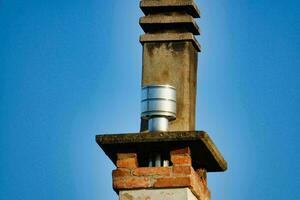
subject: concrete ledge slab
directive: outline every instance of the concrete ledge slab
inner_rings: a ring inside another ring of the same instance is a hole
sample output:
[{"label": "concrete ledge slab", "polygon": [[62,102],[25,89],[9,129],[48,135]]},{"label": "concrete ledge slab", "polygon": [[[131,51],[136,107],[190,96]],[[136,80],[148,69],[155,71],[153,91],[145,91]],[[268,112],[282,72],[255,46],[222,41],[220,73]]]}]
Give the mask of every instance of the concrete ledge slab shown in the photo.
[{"label": "concrete ledge slab", "polygon": [[192,33],[195,35],[200,35],[200,30],[194,19],[194,18],[189,15],[148,15],[150,16],[141,17],[139,22],[141,27],[146,33],[167,30],[177,30],[182,31],[180,32],[187,31]]},{"label": "concrete ledge slab", "polygon": [[99,145],[110,159],[115,163],[117,159],[117,153],[126,152],[124,153],[134,152],[138,154],[138,161],[146,166],[148,162],[147,157],[150,153],[154,151],[165,152],[170,152],[171,150],[183,148],[188,146],[191,150],[192,164],[195,169],[201,168],[205,168],[209,172],[225,171],[227,168],[227,164],[215,145],[208,135],[208,134],[202,131],[180,131],[176,132],[160,132],[144,133],[122,134],[117,134],[109,135],[105,134],[96,136],[96,140]]},{"label": "concrete ledge slab", "polygon": [[147,42],[162,42],[181,41],[191,41],[198,52],[201,52],[201,47],[194,35],[192,33],[186,32],[188,33],[161,33],[149,34],[145,34],[140,36],[140,42],[143,44]]},{"label": "concrete ledge slab", "polygon": [[140,7],[142,11],[143,11],[145,15],[156,13],[167,12],[185,12],[195,18],[199,18],[201,15],[199,10],[197,6],[194,1],[195,0],[167,0],[163,1],[151,0],[142,0],[140,3]]}]

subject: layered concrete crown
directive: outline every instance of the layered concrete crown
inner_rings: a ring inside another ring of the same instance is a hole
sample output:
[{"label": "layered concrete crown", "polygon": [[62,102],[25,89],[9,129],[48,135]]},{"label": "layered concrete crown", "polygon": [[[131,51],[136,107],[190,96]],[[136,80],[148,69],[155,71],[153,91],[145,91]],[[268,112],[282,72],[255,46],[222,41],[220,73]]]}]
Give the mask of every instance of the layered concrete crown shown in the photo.
[{"label": "layered concrete crown", "polygon": [[140,24],[142,28],[146,33],[140,37],[140,42],[143,43],[147,42],[164,41],[191,41],[197,50],[200,51],[201,48],[194,35],[200,35],[200,30],[194,18],[200,18],[200,12],[197,6],[194,2],[194,0],[142,0],[140,3],[140,7],[146,16],[140,18]]}]

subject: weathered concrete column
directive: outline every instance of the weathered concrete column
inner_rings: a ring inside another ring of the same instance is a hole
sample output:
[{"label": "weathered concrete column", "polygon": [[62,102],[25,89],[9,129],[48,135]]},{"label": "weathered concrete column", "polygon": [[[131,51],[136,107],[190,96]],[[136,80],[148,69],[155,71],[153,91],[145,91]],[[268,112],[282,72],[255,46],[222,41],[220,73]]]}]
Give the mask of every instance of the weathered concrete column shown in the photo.
[{"label": "weathered concrete column", "polygon": [[[200,34],[199,28],[194,19],[200,17],[200,13],[196,5],[193,0],[142,0],[139,5],[146,16],[140,18],[140,25],[146,33],[139,38],[143,46],[143,59],[142,86],[157,84],[168,84],[174,86],[177,91],[177,116],[176,120],[171,122],[169,129],[171,131],[185,130],[183,131],[195,130],[196,85],[197,81],[197,59],[200,46],[194,36]],[[141,131],[147,131],[147,120],[141,119]]]}]

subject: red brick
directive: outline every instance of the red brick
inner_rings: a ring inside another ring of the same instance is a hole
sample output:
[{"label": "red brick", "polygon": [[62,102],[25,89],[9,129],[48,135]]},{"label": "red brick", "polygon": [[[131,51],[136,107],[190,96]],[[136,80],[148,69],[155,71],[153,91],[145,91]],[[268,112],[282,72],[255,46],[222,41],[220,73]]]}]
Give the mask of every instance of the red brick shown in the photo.
[{"label": "red brick", "polygon": [[191,189],[194,194],[199,198],[197,199],[210,200],[210,193],[207,187],[206,182],[205,180],[200,178],[198,174],[193,169],[192,181],[192,185]]},{"label": "red brick", "polygon": [[192,171],[192,176],[194,180],[198,183],[202,182],[201,181],[200,177],[194,169]]},{"label": "red brick", "polygon": [[146,188],[150,187],[150,178],[146,177],[128,177],[124,179],[125,187],[127,189],[133,189],[142,188]]},{"label": "red brick", "polygon": [[117,190],[124,189],[134,189],[149,188],[150,186],[150,179],[146,177],[125,177],[123,178],[114,178],[113,181],[113,188]]},{"label": "red brick", "polygon": [[190,155],[191,154],[190,149],[189,147],[185,147],[187,148],[177,149],[170,152],[170,155],[183,155],[181,154],[186,155]]},{"label": "red brick", "polygon": [[155,184],[154,182],[154,187],[157,188],[164,188],[181,187],[190,187],[191,185],[191,178],[189,177],[171,177],[167,178],[157,178]]},{"label": "red brick", "polygon": [[176,175],[191,175],[192,173],[192,167],[190,166],[174,166],[173,169],[173,174]]},{"label": "red brick", "polygon": [[124,189],[125,187],[125,182],[123,178],[113,178],[113,188],[116,189]]},{"label": "red brick", "polygon": [[202,184],[205,186],[207,186],[207,180],[205,179],[201,179]]},{"label": "red brick", "polygon": [[129,169],[125,169],[119,168],[117,169],[112,171],[112,174],[113,178],[117,177],[121,177],[130,176],[130,170]]},{"label": "red brick", "polygon": [[207,173],[206,169],[202,168],[200,168],[196,170],[196,172],[201,179],[205,179],[205,181],[207,177]]},{"label": "red brick", "polygon": [[204,200],[208,200],[212,199],[210,197],[210,192],[207,188],[205,189],[204,189],[200,187],[198,186],[200,185],[193,185],[191,188],[191,190],[195,196],[199,199]]},{"label": "red brick", "polygon": [[172,171],[170,167],[143,167],[141,168],[137,168],[133,171],[133,175],[138,176],[151,176],[155,175],[164,176],[169,176],[171,175],[171,171]]},{"label": "red brick", "polygon": [[[207,191],[206,191],[204,200],[212,200],[211,199],[211,193],[207,188]],[[207,199],[205,199],[205,198],[206,198]]]},{"label": "red brick", "polygon": [[120,160],[130,158],[137,158],[137,154],[135,153],[117,153],[117,160]]},{"label": "red brick", "polygon": [[133,169],[138,167],[137,160],[136,158],[128,158],[120,160],[119,161],[118,159],[116,164],[118,168],[124,168]]},{"label": "red brick", "polygon": [[194,185],[191,187],[192,194],[193,193],[197,198],[202,200],[203,198],[202,197],[203,195],[199,187],[198,187]]},{"label": "red brick", "polygon": [[171,161],[173,164],[174,165],[190,165],[191,167],[192,160],[191,162],[191,158],[190,156],[182,155],[171,155]]},{"label": "red brick", "polygon": [[193,176],[191,177],[192,179],[192,186],[197,189],[201,190],[202,186],[201,188],[201,183],[199,178],[197,176]]}]

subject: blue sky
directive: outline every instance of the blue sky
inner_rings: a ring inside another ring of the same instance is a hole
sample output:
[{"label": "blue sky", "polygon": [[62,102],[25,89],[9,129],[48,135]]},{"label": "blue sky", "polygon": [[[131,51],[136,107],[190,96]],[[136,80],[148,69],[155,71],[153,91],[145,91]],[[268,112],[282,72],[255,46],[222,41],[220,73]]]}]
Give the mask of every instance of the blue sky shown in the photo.
[{"label": "blue sky", "polygon": [[[1,0],[0,5],[0,142],[0,200],[71,199],[102,199],[113,200],[118,198],[111,186],[111,171],[115,167],[99,148],[93,139],[96,134],[105,133],[137,132],[139,128],[141,65],[142,49],[137,39],[142,32],[138,24],[139,17],[143,15],[138,7],[138,0],[133,1],[115,0],[111,1],[93,0],[26,0]],[[208,183],[212,193],[212,199],[240,200],[261,199],[265,200],[300,199],[300,158],[299,154],[300,134],[300,94],[299,90],[300,82],[299,56],[300,40],[300,2],[295,0],[280,1],[276,0],[220,0],[200,1],[196,0],[203,16],[198,22],[203,34],[198,38],[204,51],[199,55],[197,101],[197,130],[204,130],[208,132],[228,162],[229,168],[226,173],[213,173],[208,175]]]}]

